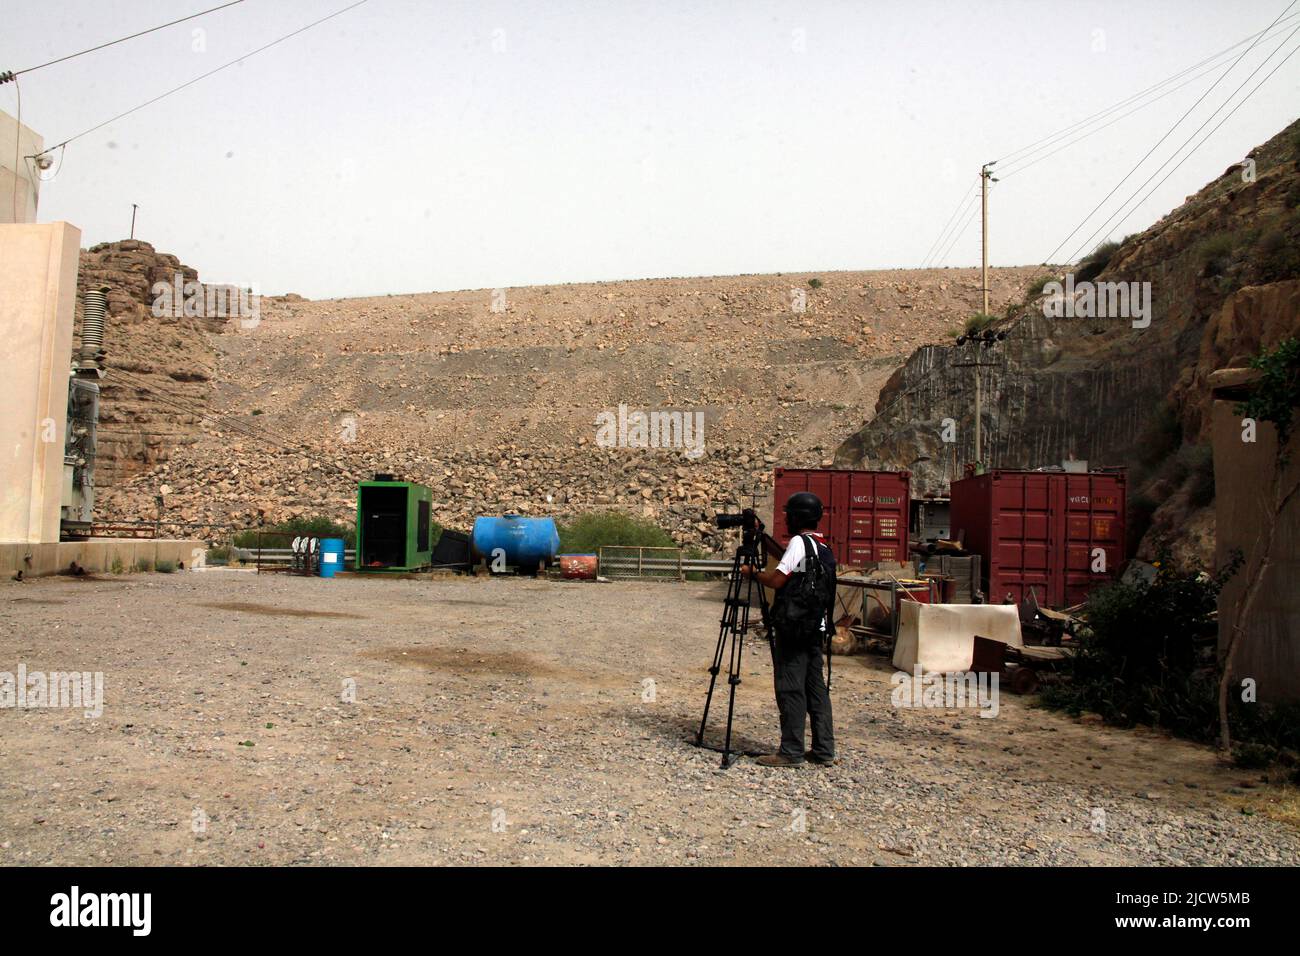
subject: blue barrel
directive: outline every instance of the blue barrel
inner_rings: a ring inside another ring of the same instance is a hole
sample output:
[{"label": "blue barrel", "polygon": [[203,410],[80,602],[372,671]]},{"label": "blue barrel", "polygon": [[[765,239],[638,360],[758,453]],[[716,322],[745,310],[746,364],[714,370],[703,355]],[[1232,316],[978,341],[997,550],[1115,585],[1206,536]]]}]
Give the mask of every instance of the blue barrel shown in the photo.
[{"label": "blue barrel", "polygon": [[339,571],[344,569],[345,547],[344,539],[338,538],[322,538],[319,545],[320,576],[324,578],[332,578]]},{"label": "blue barrel", "polygon": [[559,548],[559,536],[554,520],[550,518],[528,518],[513,513],[500,517],[477,517],[473,525],[472,540],[474,551],[491,565],[498,554],[503,551],[505,565],[531,570],[554,558]]}]

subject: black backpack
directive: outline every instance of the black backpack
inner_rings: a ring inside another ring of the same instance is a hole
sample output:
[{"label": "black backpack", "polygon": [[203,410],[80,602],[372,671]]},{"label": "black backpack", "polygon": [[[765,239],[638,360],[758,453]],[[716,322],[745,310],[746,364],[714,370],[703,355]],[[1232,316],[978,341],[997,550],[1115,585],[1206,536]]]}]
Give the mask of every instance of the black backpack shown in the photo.
[{"label": "black backpack", "polygon": [[774,623],[784,632],[802,634],[812,641],[822,637],[820,625],[830,617],[836,592],[835,571],[824,564],[816,541],[809,535],[803,535],[805,555],[800,568],[779,591]]}]

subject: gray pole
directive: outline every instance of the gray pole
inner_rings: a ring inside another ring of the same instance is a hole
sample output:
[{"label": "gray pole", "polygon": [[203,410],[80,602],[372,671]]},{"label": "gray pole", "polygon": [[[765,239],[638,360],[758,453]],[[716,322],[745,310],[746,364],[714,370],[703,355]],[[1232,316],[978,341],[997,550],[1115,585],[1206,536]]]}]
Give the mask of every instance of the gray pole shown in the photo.
[{"label": "gray pole", "polygon": [[131,223],[130,238],[134,240],[134,232],[136,217],[136,210],[138,209],[138,205],[133,203],[132,206],[133,210]]}]

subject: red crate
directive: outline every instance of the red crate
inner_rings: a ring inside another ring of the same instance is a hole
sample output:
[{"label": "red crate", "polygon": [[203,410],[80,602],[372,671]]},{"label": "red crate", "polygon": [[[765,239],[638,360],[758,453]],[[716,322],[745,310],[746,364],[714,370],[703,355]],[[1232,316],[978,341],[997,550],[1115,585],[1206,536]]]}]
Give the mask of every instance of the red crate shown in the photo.
[{"label": "red crate", "polygon": [[[1040,605],[1059,608],[1081,603],[1093,588],[1115,579],[1125,558],[1126,526],[1126,475],[1117,472],[1093,473],[1040,472],[995,470],[951,483],[951,524],[953,536],[962,539],[967,550],[982,556],[983,587],[988,603],[1004,603],[1008,595],[1018,604],[1033,590]],[[1098,555],[1104,555],[1104,570],[1094,570]]]},{"label": "red crate", "polygon": [[785,501],[796,492],[811,491],[821,499],[824,507],[823,517],[817,529],[841,566],[856,567],[879,561],[904,562],[908,560],[908,522],[910,502],[910,473],[905,471],[866,471],[842,469],[777,469],[774,473],[774,538],[784,547],[792,537],[784,519]]}]

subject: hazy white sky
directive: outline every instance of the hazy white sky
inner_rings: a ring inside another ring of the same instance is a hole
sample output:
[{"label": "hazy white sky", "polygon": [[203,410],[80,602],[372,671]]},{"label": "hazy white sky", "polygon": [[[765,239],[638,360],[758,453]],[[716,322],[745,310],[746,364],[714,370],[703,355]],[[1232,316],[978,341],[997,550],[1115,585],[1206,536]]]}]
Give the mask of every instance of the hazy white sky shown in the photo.
[{"label": "hazy white sky", "polygon": [[[1091,2],[535,2],[372,1],[71,144],[56,178],[43,187],[39,218],[78,224],[85,245],[127,236],[133,202],[140,205],[136,234],[198,269],[202,278],[321,297],[644,277],[899,267],[920,265],[983,162],[999,158],[1147,88],[1265,27],[1287,7],[1287,0],[1095,0]],[[52,145],[345,5],[351,0],[248,0],[236,7],[21,77],[23,119]],[[991,259],[995,265],[1041,262],[1220,73],[1214,72],[1002,183],[992,193]],[[219,0],[0,0],[0,69],[22,69],[216,4]],[[1135,212],[1103,234],[1118,236],[1143,228],[1296,117],[1300,80],[1297,54]],[[1265,38],[1110,202],[1117,207],[1300,22],[1298,16],[1274,39]],[[973,219],[942,264],[979,263],[978,221]],[[14,85],[0,86],[0,109],[16,112]],[[1243,96],[1298,42],[1298,35],[1243,90]],[[1093,231],[1090,226],[1055,258],[1062,261]]]}]

